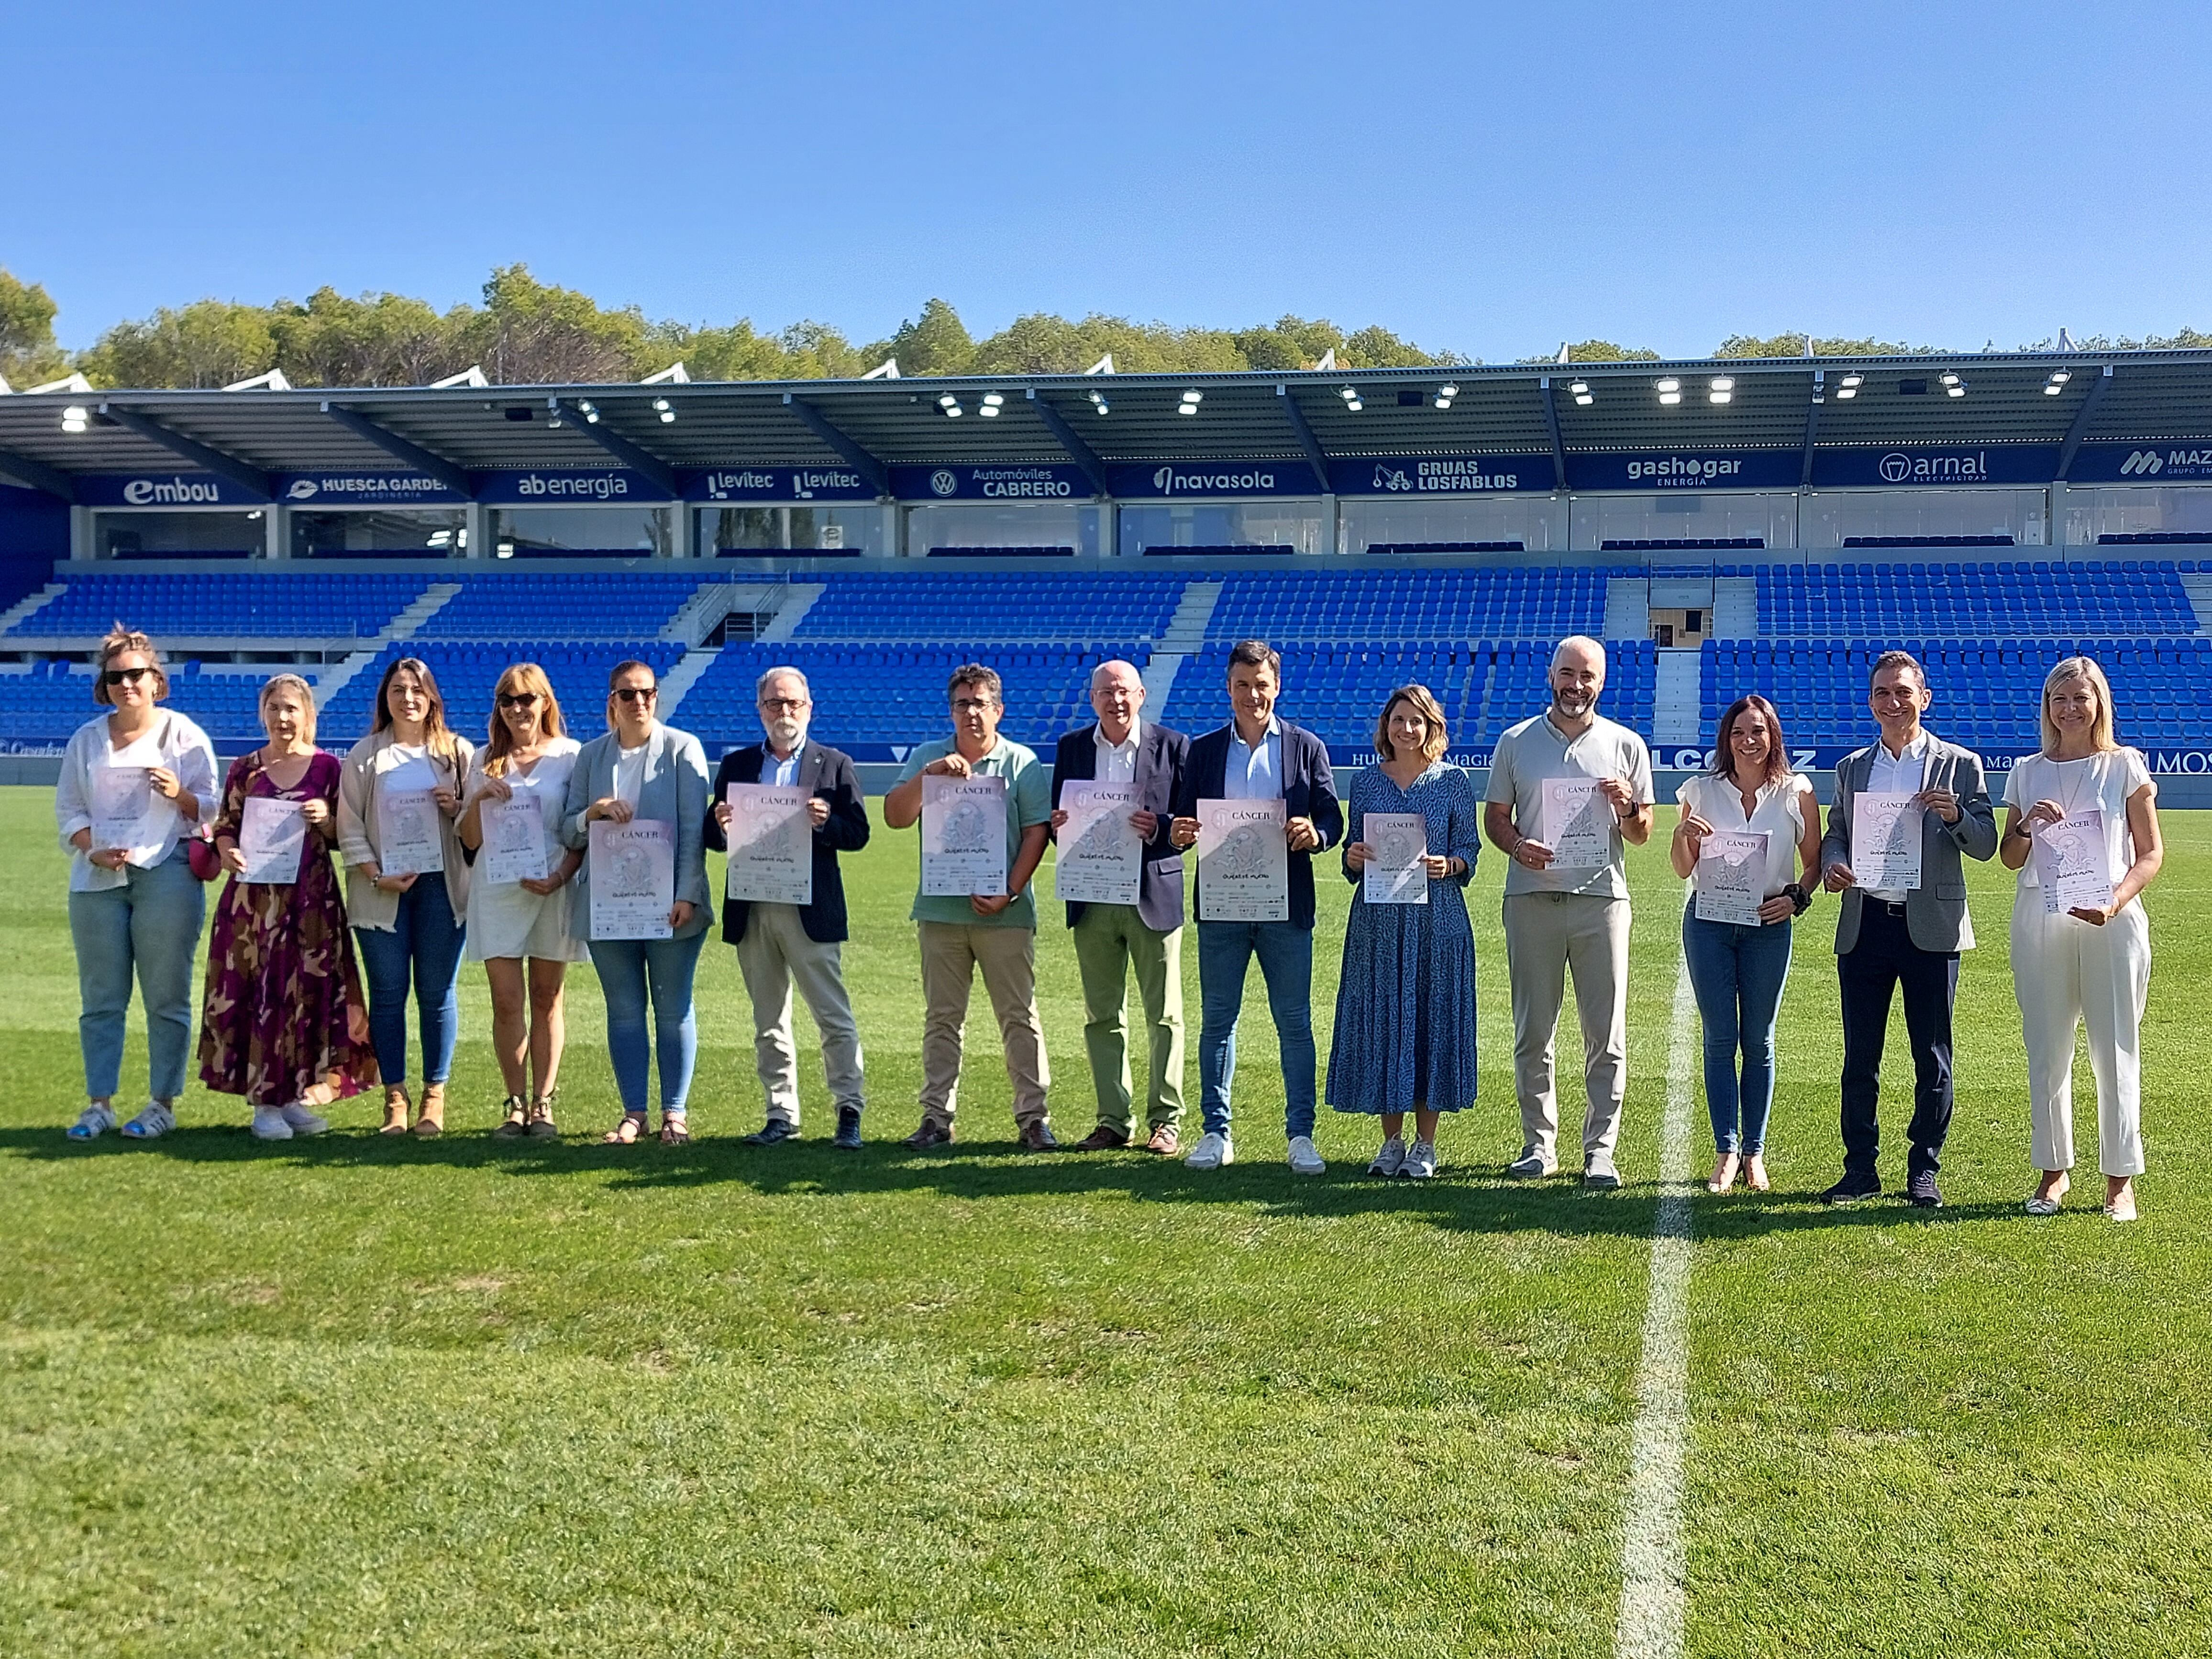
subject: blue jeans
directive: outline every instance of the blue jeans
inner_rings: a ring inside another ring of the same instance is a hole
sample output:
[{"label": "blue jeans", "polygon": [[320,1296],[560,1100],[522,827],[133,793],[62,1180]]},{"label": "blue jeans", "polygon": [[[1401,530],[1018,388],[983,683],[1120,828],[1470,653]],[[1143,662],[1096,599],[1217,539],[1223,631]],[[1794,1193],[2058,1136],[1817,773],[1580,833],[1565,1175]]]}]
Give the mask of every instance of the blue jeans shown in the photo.
[{"label": "blue jeans", "polygon": [[[592,941],[588,947],[601,982],[606,1013],[608,1049],[625,1115],[641,1117],[647,1114],[650,1061],[657,1051],[663,1115],[684,1114],[696,1063],[697,1040],[692,987],[696,964],[706,936],[703,931],[687,938],[655,940]],[[650,1034],[647,1021],[648,995],[653,1016]]]},{"label": "blue jeans", "polygon": [[1285,1087],[1286,1137],[1311,1136],[1316,1119],[1317,1060],[1310,1014],[1312,932],[1289,922],[1200,921],[1197,926],[1201,998],[1200,1076],[1204,1132],[1228,1134],[1231,1118],[1231,1091],[1236,1065],[1237,1032],[1249,962],[1258,957],[1278,1037]]},{"label": "blue jeans", "polygon": [[191,872],[181,843],[168,860],[149,869],[125,866],[125,886],[69,894],[69,918],[79,970],[81,1000],[80,1038],[88,1097],[112,1098],[118,1091],[125,1038],[125,1022],[135,970],[147,1021],[149,1052],[149,1094],[172,1103],[184,1092],[192,1027],[191,979],[205,908],[204,886]]},{"label": "blue jeans", "polygon": [[1752,1155],[1762,1153],[1774,1091],[1776,1024],[1790,963],[1793,922],[1754,927],[1702,920],[1686,908],[1683,924],[1684,953],[1704,1028],[1704,1080],[1717,1151]]},{"label": "blue jeans", "polygon": [[406,1016],[410,980],[419,1011],[419,1031],[425,1083],[442,1085],[449,1079],[458,1028],[458,980],[465,936],[464,927],[455,921],[443,876],[427,873],[400,896],[392,931],[356,928],[367,985],[371,1035],[381,1079],[387,1086],[404,1084],[407,1077]]}]

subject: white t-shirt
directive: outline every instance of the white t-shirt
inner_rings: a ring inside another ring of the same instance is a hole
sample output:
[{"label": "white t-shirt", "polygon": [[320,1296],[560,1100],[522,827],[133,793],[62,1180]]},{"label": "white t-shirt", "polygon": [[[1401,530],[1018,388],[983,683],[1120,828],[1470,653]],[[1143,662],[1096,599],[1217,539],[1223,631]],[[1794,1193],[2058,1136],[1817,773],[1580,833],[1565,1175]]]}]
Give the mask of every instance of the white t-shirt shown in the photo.
[{"label": "white t-shirt", "polygon": [[[2127,808],[2129,799],[2152,779],[2143,756],[2132,747],[2122,747],[2076,760],[2058,762],[2039,753],[2022,758],[2013,769],[2005,790],[2005,803],[2021,816],[2041,799],[2055,799],[2068,815],[2093,808],[2103,811],[2109,873],[2115,884],[2132,865],[2136,855]],[[2020,888],[2040,888],[2035,859],[2032,854],[2017,875]]]},{"label": "white t-shirt", "polygon": [[1763,891],[1765,897],[1777,896],[1796,876],[1796,850],[1814,806],[1812,785],[1804,776],[1792,773],[1763,784],[1755,794],[1753,810],[1747,817],[1743,811],[1741,793],[1731,779],[1702,775],[1686,779],[1677,790],[1677,800],[1717,830],[1759,833],[1767,835],[1767,875]]},{"label": "white t-shirt", "polygon": [[622,747],[618,742],[614,775],[615,793],[634,810],[641,795],[651,743],[649,739],[634,749]]}]

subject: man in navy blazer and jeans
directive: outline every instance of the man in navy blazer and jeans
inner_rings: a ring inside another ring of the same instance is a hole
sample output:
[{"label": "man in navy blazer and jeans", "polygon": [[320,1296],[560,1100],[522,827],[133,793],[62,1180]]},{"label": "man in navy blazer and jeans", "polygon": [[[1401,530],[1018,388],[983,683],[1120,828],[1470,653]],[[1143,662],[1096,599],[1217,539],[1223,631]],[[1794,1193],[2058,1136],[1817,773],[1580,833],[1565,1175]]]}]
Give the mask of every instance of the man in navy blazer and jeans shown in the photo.
[{"label": "man in navy blazer and jeans", "polygon": [[1297,1174],[1320,1174],[1326,1167],[1312,1139],[1316,1103],[1316,1055],[1311,1025],[1310,985],[1316,907],[1311,858],[1341,840],[1345,824],[1326,745],[1316,735],[1274,715],[1280,682],[1280,655],[1262,641],[1248,639],[1231,647],[1228,675],[1231,723],[1194,740],[1170,833],[1176,847],[1188,848],[1199,839],[1198,803],[1211,799],[1283,799],[1288,850],[1289,920],[1279,921],[1211,921],[1203,920],[1203,872],[1199,942],[1201,998],[1200,1067],[1204,1134],[1186,1164],[1209,1170],[1233,1162],[1230,1091],[1235,1067],[1236,1035],[1249,963],[1258,956],[1277,1032],[1284,1078],[1290,1166]]},{"label": "man in navy blazer and jeans", "polygon": [[722,937],[736,949],[754,1014],[757,1067],[767,1097],[767,1121],[747,1142],[765,1146],[798,1135],[800,1118],[792,1000],[793,982],[805,999],[821,1034],[826,1079],[837,1114],[834,1145],[848,1149],[860,1147],[864,1097],[863,1056],[850,1000],[842,976],[842,943],[849,936],[837,854],[866,847],[871,827],[849,757],[808,738],[812,706],[806,678],[796,668],[775,666],[758,678],[757,697],[765,741],[725,755],[714,780],[704,843],[714,850],[726,850],[731,783],[801,788],[811,793],[812,897],[805,907],[724,898]]},{"label": "man in navy blazer and jeans", "polygon": [[1175,798],[1184,775],[1189,741],[1182,734],[1139,719],[1146,693],[1139,670],[1127,660],[1103,663],[1092,674],[1090,694],[1097,720],[1060,738],[1055,753],[1050,826],[1054,840],[1069,818],[1060,803],[1068,781],[1094,781],[1132,786],[1138,799],[1129,820],[1144,845],[1136,905],[1070,902],[1066,908],[1084,990],[1086,1047],[1099,1108],[1098,1126],[1074,1149],[1087,1152],[1126,1146],[1131,1139],[1133,1082],[1127,1055],[1125,980],[1133,967],[1149,1034],[1148,1151],[1164,1157],[1177,1152],[1182,1115],[1184,1032],[1181,974],[1184,895],[1183,861],[1170,835]]}]

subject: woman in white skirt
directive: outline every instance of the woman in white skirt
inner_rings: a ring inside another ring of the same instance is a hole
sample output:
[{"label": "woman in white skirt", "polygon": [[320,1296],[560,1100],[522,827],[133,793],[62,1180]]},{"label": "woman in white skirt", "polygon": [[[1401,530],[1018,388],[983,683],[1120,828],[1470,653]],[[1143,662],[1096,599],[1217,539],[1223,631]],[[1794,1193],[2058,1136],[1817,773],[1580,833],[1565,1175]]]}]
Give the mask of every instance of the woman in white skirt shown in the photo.
[{"label": "woman in white skirt", "polygon": [[546,675],[535,663],[506,668],[497,684],[488,739],[467,779],[459,836],[475,858],[468,902],[467,956],[486,965],[494,1011],[493,1036],[506,1093],[497,1137],[552,1137],[559,1133],[554,1115],[565,1034],[563,1003],[566,966],[586,952],[569,934],[570,883],[583,857],[561,844],[559,825],[570,774],[581,745],[565,734],[559,705]]},{"label": "woman in white skirt", "polygon": [[[2026,1206],[2032,1215],[2056,1215],[2061,1207],[2073,1164],[2071,1079],[2076,1028],[2085,1024],[2099,1103],[2100,1162],[2106,1180],[2106,1213],[2116,1221],[2134,1220],[2137,1212],[2133,1178],[2144,1169],[2140,1123],[2140,1031],[2150,971],[2149,927],[2139,896],[2161,867],[2163,850],[2153,782],[2142,754],[2117,743],[2110,685],[2093,659],[2076,656],[2059,661],[2044,683],[2041,708],[2042,750],[2017,763],[2007,787],[2008,821],[1999,848],[2004,865],[2021,872],[2011,929],[2011,959],[2027,1051],[2033,1158],[2041,1179]],[[2044,885],[2057,873],[2071,881],[2077,872],[2095,890],[2061,907],[2051,902]]]}]

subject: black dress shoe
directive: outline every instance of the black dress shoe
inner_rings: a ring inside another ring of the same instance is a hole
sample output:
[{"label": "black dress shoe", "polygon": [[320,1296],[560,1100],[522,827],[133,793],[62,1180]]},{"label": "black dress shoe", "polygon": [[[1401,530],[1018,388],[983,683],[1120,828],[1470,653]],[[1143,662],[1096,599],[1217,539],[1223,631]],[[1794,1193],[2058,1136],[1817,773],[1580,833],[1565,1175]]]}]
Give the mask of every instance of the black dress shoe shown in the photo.
[{"label": "black dress shoe", "polygon": [[916,1130],[903,1140],[903,1145],[911,1149],[921,1150],[951,1143],[954,1138],[951,1126],[925,1118]]},{"label": "black dress shoe", "polygon": [[1909,1203],[1917,1207],[1932,1209],[1942,1207],[1943,1201],[1935,1171],[1917,1172],[1910,1176],[1906,1194]]},{"label": "black dress shoe", "polygon": [[1821,1200],[1832,1206],[1847,1205],[1879,1196],[1882,1191],[1879,1176],[1846,1174],[1837,1182],[1820,1194]]},{"label": "black dress shoe", "polygon": [[835,1148],[857,1151],[862,1145],[860,1130],[861,1113],[859,1108],[847,1106],[839,1109],[836,1132],[831,1143]]},{"label": "black dress shoe", "polygon": [[796,1126],[785,1120],[769,1118],[760,1131],[742,1138],[742,1143],[753,1146],[771,1146],[798,1136],[799,1131]]}]

